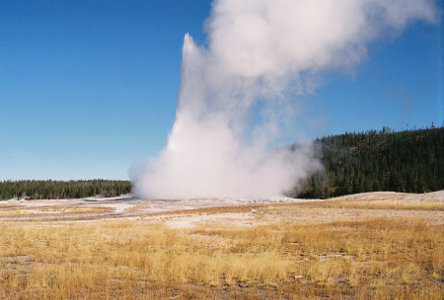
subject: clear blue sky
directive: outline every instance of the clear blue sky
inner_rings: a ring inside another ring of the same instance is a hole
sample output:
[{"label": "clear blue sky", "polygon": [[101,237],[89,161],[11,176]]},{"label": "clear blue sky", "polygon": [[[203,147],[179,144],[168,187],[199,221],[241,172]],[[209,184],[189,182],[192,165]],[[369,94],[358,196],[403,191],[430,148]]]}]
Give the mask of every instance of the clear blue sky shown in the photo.
[{"label": "clear blue sky", "polygon": [[[199,44],[205,44],[203,22],[209,15],[211,1],[196,0],[108,1],[24,1],[3,0],[0,6],[0,180],[39,179],[67,180],[72,179],[128,179],[128,170],[133,162],[155,156],[165,146],[168,134],[174,121],[180,75],[181,49],[184,34],[189,32]],[[397,39],[384,38],[369,48],[369,58],[351,73],[332,72],[324,75],[322,86],[316,90],[316,94],[306,97],[307,108],[315,126],[306,133],[309,138],[325,135],[381,128],[385,125],[397,130],[443,124],[443,21],[435,27],[421,22],[413,24]]]}]

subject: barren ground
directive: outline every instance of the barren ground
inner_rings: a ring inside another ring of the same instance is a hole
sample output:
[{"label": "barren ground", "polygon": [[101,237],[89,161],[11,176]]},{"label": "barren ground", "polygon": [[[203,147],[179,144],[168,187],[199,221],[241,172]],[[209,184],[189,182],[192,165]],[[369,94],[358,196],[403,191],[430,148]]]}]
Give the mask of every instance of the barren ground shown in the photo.
[{"label": "barren ground", "polygon": [[[89,220],[109,218],[150,217],[160,220],[173,227],[188,227],[199,221],[205,221],[213,219],[226,219],[247,224],[253,224],[251,213],[233,213],[228,209],[226,213],[210,214],[193,211],[206,208],[223,207],[251,206],[268,204],[303,203],[341,201],[370,201],[374,202],[389,201],[393,204],[407,204],[418,205],[431,202],[444,203],[444,191],[423,194],[413,194],[390,192],[378,192],[349,195],[326,200],[312,199],[297,199],[285,197],[263,198],[250,198],[238,199],[226,198],[161,200],[152,200],[140,199],[127,195],[111,198],[89,198],[54,200],[18,200],[0,201],[0,220],[9,221],[54,220]],[[374,211],[373,216],[382,216],[414,214],[424,214],[424,209],[418,212],[401,210]],[[171,217],[172,212],[183,212],[189,210],[189,215]],[[328,222],[335,218],[335,215],[323,215],[323,222]],[[312,218],[314,216],[306,216],[300,220]],[[337,217],[344,217],[343,214]]]},{"label": "barren ground", "polygon": [[[0,202],[0,220],[57,220],[80,219],[88,219],[126,217],[133,217],[142,215],[163,213],[204,208],[219,207],[226,207],[250,205],[305,202],[314,200],[303,200],[284,197],[267,198],[245,199],[218,198],[202,199],[203,198],[168,200],[150,200],[134,198],[130,194],[118,197],[110,198],[89,198],[73,199],[51,200],[12,200]],[[14,213],[6,213],[9,211]]]}]

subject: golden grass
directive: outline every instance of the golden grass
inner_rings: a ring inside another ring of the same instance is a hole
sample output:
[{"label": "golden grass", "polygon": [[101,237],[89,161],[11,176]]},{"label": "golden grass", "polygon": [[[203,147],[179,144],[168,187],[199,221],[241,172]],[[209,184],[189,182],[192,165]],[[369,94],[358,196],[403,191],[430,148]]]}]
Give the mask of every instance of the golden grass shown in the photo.
[{"label": "golden grass", "polygon": [[114,211],[114,208],[102,206],[52,206],[30,207],[24,207],[20,206],[16,207],[9,207],[7,208],[0,206],[0,217],[22,217],[43,216],[66,215],[74,215],[93,214],[108,213]]},{"label": "golden grass", "polygon": [[380,199],[350,200],[328,201],[316,202],[310,203],[306,203],[306,205],[316,205],[322,207],[350,208],[375,209],[386,209],[403,210],[423,210],[440,211],[444,211],[444,201],[434,199],[434,200],[411,201],[407,200],[400,200],[388,198],[386,199]]},{"label": "golden grass", "polygon": [[[162,212],[143,214],[146,216],[153,216],[172,215],[195,214],[209,214],[232,213],[240,213],[249,212],[255,209],[264,207],[264,204],[253,204],[255,205],[233,206],[209,207],[205,208],[191,209],[178,210],[173,212]],[[281,204],[274,204],[271,206],[280,205],[293,205],[293,203],[285,203]]]},{"label": "golden grass", "polygon": [[[212,208],[185,212],[194,215],[217,213],[248,212],[255,217],[253,226],[239,226],[232,222],[223,222],[218,219],[207,221],[191,228],[174,229],[149,216],[138,220],[110,219],[83,222],[71,221],[0,222],[0,299],[227,299],[322,299],[444,299],[444,214],[439,210],[433,211],[393,208],[403,212],[402,216],[387,216],[382,209],[347,207],[337,201],[330,207],[324,202],[301,204],[258,205],[245,207]],[[171,219],[184,214],[170,213]]]},{"label": "golden grass", "polygon": [[125,209],[125,211],[130,212],[135,212],[143,210],[149,209],[152,207],[148,205],[136,205]]}]

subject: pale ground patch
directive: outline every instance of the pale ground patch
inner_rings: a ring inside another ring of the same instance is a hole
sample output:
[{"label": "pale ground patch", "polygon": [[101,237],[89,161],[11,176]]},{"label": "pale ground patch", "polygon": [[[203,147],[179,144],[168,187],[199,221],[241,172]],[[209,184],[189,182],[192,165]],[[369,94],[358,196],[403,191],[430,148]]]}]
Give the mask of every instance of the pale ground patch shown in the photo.
[{"label": "pale ground patch", "polygon": [[443,191],[439,191],[421,194],[415,194],[392,192],[372,192],[349,195],[328,199],[331,200],[384,200],[388,199],[393,200],[404,201],[419,202],[427,200],[435,200],[444,202],[444,189]]},{"label": "pale ground patch", "polygon": [[[89,219],[115,217],[132,217],[142,215],[204,208],[234,206],[253,205],[279,203],[292,203],[310,201],[315,200],[304,200],[285,197],[255,198],[212,198],[208,199],[196,198],[193,199],[153,200],[135,198],[131,194],[118,197],[110,198],[89,198],[73,199],[51,200],[12,200],[0,202],[0,220],[13,220],[66,219]],[[63,209],[57,214],[50,216],[38,216],[39,209],[47,206],[58,207],[103,207],[112,208],[113,212],[97,213],[92,213],[81,215],[72,216],[63,213]],[[15,210],[15,214],[2,215],[1,210]]]},{"label": "pale ground patch", "polygon": [[[359,201],[370,201],[389,202],[394,205],[398,203],[428,203],[433,202],[444,203],[444,191],[422,194],[412,194],[389,192],[378,192],[357,194],[339,197],[326,200],[308,200],[283,197],[257,198],[215,198],[205,199],[201,198],[168,200],[155,200],[139,199],[129,195],[111,198],[93,198],[50,200],[18,200],[0,201],[0,220],[54,220],[97,219],[123,217],[130,218],[147,218],[147,216],[172,227],[179,228],[191,227],[204,222],[225,222],[237,225],[244,225],[259,224],[265,221],[271,221],[252,212],[209,213],[197,213],[184,214],[183,211],[204,208],[250,206],[266,204],[300,203],[317,201],[324,202],[344,200]],[[375,210],[369,213],[375,217],[383,215],[396,216],[410,216],[424,214],[420,211],[386,210]],[[339,214],[343,216],[337,209],[322,209],[322,219],[328,222],[336,219],[335,215]],[[314,215],[295,215],[294,218],[302,222],[306,222],[313,218],[320,218],[314,210]],[[361,209],[352,209],[347,212],[349,218],[359,217]],[[85,208],[85,213],[72,214],[70,208]],[[176,211],[182,211],[181,215],[173,214],[166,216],[153,216],[152,214],[172,213]],[[91,208],[108,208],[110,209],[95,212]],[[55,208],[50,214],[44,209],[49,207]],[[274,216],[274,221],[280,217]],[[438,216],[442,214],[437,212]]]}]

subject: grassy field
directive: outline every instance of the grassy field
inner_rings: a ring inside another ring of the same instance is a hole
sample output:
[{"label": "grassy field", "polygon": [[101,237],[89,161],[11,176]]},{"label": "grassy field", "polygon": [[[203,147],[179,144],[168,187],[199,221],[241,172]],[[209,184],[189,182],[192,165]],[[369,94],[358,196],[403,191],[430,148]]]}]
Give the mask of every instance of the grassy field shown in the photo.
[{"label": "grassy field", "polygon": [[[0,221],[0,299],[444,299],[444,201],[399,201],[394,198],[370,198],[363,200],[343,200],[319,202],[210,208],[159,214],[146,214],[131,218],[110,218],[90,220],[42,221]],[[68,211],[52,208],[44,212],[50,214],[58,212],[70,214],[89,213],[89,209],[74,207]],[[5,204],[0,210],[3,215],[20,215],[21,211]]]}]

